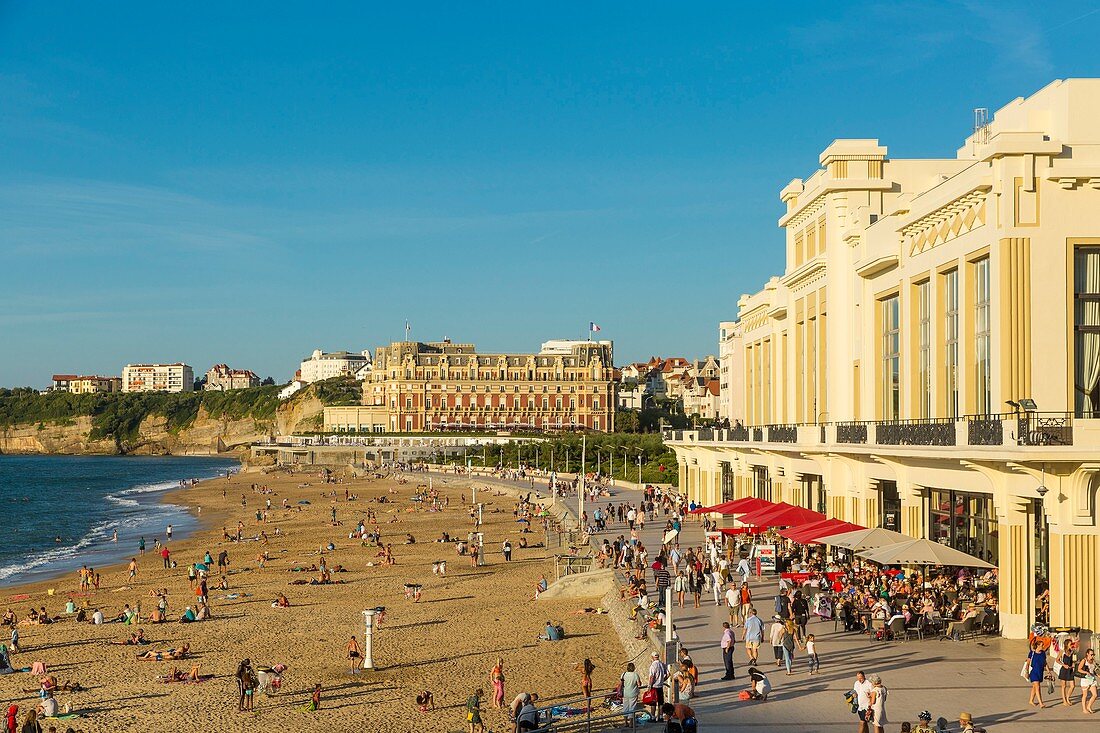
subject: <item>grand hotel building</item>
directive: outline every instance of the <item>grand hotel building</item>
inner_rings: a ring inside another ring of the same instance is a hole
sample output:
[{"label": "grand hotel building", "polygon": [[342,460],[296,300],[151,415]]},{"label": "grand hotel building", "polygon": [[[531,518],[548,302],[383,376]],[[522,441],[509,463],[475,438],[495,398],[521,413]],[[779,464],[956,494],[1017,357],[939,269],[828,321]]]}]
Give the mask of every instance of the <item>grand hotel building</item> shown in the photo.
[{"label": "grand hotel building", "polygon": [[[991,121],[979,110],[974,131],[952,159],[894,160],[877,140],[836,140],[820,155],[820,167],[809,178],[792,180],[781,192],[786,253],[785,272],[738,302],[744,388],[744,416],[732,429],[674,432],[669,441],[678,456],[680,487],[705,504],[750,495],[799,504],[841,519],[938,540],[997,563],[1003,634],[1021,638],[1037,617],[1059,626],[1100,627],[1100,534],[1097,521],[1100,480],[1100,105],[1100,78],[1055,82],[998,110]],[[1037,609],[1037,596],[1049,587],[1049,619]]]},{"label": "grand hotel building", "polygon": [[526,430],[559,432],[580,429],[611,432],[614,428],[615,390],[612,341],[549,341],[535,354],[478,353],[474,345],[447,341],[428,343],[402,340],[376,350],[370,379],[363,384],[363,406],[325,408],[324,421],[326,431],[397,432]]}]

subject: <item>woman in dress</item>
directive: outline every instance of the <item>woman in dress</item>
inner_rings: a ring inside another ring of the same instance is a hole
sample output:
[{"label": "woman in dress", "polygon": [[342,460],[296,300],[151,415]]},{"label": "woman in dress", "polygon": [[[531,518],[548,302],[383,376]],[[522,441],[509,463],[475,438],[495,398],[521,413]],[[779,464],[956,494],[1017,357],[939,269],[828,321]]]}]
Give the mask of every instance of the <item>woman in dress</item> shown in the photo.
[{"label": "woman in dress", "polygon": [[1040,687],[1048,665],[1047,654],[1040,640],[1036,640],[1033,644],[1028,656],[1027,667],[1030,686],[1029,705],[1035,705],[1041,708],[1045,707],[1042,700]]},{"label": "woman in dress", "polygon": [[492,669],[490,675],[490,679],[493,689],[493,703],[496,708],[500,708],[504,706],[505,693],[504,689],[505,679],[503,672],[503,659],[499,657],[496,664]]},{"label": "woman in dress", "polygon": [[880,676],[876,674],[872,674],[869,679],[872,684],[872,688],[870,694],[870,702],[871,720],[875,733],[884,733],[885,726],[888,722],[886,708],[886,702],[888,694],[888,690],[884,687]]},{"label": "woman in dress", "polygon": [[1077,642],[1071,639],[1066,639],[1062,643],[1058,657],[1059,666],[1057,676],[1060,682],[1062,700],[1064,706],[1071,706],[1073,692],[1076,685],[1076,679],[1075,675]]},{"label": "woman in dress", "polygon": [[623,712],[627,727],[634,728],[633,716],[639,699],[641,681],[633,663],[628,663],[625,671],[621,677],[621,685],[623,700]]}]

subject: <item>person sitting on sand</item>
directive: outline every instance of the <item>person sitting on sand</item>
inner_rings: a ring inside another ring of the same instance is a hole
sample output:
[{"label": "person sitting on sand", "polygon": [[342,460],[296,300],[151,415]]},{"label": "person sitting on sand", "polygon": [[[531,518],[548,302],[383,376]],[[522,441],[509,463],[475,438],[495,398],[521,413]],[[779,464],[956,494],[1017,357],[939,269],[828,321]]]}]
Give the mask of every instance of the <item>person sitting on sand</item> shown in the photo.
[{"label": "person sitting on sand", "polygon": [[539,579],[535,586],[535,592],[534,597],[537,601],[541,593],[546,592],[548,586],[548,582],[544,574],[540,574]]},{"label": "person sitting on sand", "polygon": [[200,621],[209,620],[211,617],[211,613],[209,607],[206,603],[199,603],[195,618],[196,621]]},{"label": "person sitting on sand", "polygon": [[187,606],[184,613],[179,620],[180,623],[190,623],[196,621],[196,616],[194,611],[191,606]]},{"label": "person sitting on sand", "polygon": [[138,629],[137,632],[131,634],[127,639],[120,641],[111,641],[110,643],[117,645],[143,645],[149,643],[145,636],[143,629]]},{"label": "person sitting on sand", "polygon": [[564,636],[564,631],[562,625],[556,625],[552,622],[547,620],[544,633],[539,635],[536,639],[546,641],[560,641]]},{"label": "person sitting on sand", "polygon": [[424,691],[416,696],[416,704],[420,712],[428,712],[428,709],[435,710],[434,699],[433,693],[429,690],[425,689]]},{"label": "person sitting on sand", "polygon": [[405,540],[405,544],[414,544],[417,542],[416,541],[414,537],[411,533],[407,533],[406,536]]},{"label": "person sitting on sand", "polygon": [[290,607],[290,603],[286,595],[282,593],[278,593],[277,597],[273,603],[271,607],[286,608]]},{"label": "person sitting on sand", "polygon": [[11,608],[8,608],[0,621],[0,624],[5,626],[14,627],[17,623],[17,616]]}]

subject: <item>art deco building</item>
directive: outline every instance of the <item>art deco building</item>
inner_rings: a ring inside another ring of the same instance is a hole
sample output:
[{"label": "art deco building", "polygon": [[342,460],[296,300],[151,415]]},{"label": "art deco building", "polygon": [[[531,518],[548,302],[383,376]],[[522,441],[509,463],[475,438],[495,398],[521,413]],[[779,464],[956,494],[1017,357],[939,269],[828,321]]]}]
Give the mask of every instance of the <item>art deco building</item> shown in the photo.
[{"label": "art deco building", "polygon": [[478,353],[473,344],[458,344],[447,341],[428,343],[401,340],[376,350],[371,378],[363,384],[363,407],[330,407],[325,410],[325,430],[350,430],[380,432],[408,432],[518,429],[558,431],[580,429],[611,431],[614,425],[615,393],[612,362],[613,348],[611,341],[547,342],[537,354]]},{"label": "art deco building", "polygon": [[[1100,114],[1100,78],[1056,81],[1027,99],[1015,99],[990,120],[979,110],[974,132],[951,159],[894,160],[877,140],[837,140],[820,155],[820,169],[782,189],[785,272],[738,302],[745,386],[743,428],[672,434],[670,442],[678,455],[680,487],[705,504],[748,495],[791,502],[867,526],[883,526],[946,543],[999,565],[999,601],[1004,635],[1020,639],[1037,618],[1061,626],[1100,627],[1100,536],[1097,501],[1100,490]],[[1049,586],[1049,614],[1036,601]]]}]

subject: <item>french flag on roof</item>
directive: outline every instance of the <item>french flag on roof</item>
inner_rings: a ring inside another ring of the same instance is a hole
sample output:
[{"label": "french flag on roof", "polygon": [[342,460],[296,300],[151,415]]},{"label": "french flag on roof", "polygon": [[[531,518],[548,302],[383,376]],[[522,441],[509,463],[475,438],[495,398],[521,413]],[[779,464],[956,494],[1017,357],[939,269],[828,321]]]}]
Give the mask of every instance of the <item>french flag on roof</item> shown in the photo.
[{"label": "french flag on roof", "polygon": [[597,324],[594,322],[590,322],[590,331],[593,332],[599,332],[601,331],[601,327]]}]

